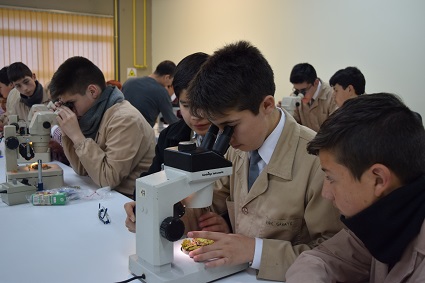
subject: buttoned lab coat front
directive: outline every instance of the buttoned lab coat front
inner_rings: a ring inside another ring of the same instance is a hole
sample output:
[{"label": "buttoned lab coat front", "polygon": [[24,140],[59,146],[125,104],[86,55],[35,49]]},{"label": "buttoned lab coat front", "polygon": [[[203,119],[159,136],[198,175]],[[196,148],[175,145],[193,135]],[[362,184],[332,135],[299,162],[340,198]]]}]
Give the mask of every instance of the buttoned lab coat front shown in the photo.
[{"label": "buttoned lab coat front", "polygon": [[306,150],[307,143],[314,137],[315,132],[298,124],[288,112],[284,111],[286,116],[284,128],[269,163],[263,170],[253,185],[249,193],[247,187],[249,160],[249,153],[229,148],[226,156],[233,164],[233,175],[218,180],[214,192],[213,207],[217,213],[224,213],[228,211],[234,233],[242,234],[246,236],[263,238],[263,247],[258,277],[270,280],[285,280],[285,272],[302,251],[311,249],[341,230],[342,224],[339,219],[339,214],[330,201],[323,199],[321,193],[324,177],[318,157],[308,154]]}]

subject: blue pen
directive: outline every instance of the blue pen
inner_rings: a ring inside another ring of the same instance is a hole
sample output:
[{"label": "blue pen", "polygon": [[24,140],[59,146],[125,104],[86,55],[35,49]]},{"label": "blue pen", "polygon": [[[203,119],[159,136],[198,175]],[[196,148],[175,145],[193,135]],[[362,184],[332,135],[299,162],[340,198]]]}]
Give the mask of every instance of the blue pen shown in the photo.
[{"label": "blue pen", "polygon": [[42,191],[43,189],[42,172],[42,161],[40,158],[38,161],[38,184],[37,191]]}]

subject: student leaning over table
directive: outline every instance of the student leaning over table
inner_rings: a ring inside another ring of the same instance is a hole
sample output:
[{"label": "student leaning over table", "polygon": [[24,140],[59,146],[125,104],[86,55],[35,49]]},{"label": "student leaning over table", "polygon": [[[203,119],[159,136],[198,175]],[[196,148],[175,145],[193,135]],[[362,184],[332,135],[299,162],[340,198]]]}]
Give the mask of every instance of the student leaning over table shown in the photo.
[{"label": "student leaning over table", "polygon": [[[275,107],[274,93],[275,89],[273,70],[259,50],[247,42],[241,41],[226,46],[216,52],[208,59],[189,86],[188,96],[192,113],[206,117],[221,129],[225,126],[233,126],[234,130],[226,156],[233,164],[233,174],[218,181],[215,188],[212,208],[217,215],[229,215],[232,233],[224,233],[205,231],[190,231],[187,237],[199,237],[215,240],[213,244],[190,252],[190,256],[197,262],[205,262],[206,268],[252,262],[252,267],[258,270],[257,278],[284,281],[286,270],[301,252],[313,248],[339,231],[342,227],[338,213],[331,203],[320,196],[324,177],[318,158],[307,153],[306,145],[315,135],[314,131],[298,124],[289,113]],[[250,157],[257,149],[261,159],[252,169],[259,168],[259,175],[249,191],[248,181]],[[187,212],[182,218],[190,216]]]},{"label": "student leaning over table", "polygon": [[[189,108],[190,101],[187,98],[187,89],[190,82],[210,55],[201,52],[197,52],[189,55],[182,59],[177,65],[174,78],[172,83],[175,93],[178,98],[183,119],[178,122],[171,124],[160,133],[155,150],[156,155],[153,160],[152,164],[147,172],[142,173],[141,177],[161,171],[164,160],[164,152],[166,148],[178,145],[182,141],[194,140],[199,145],[202,137],[206,134],[211,124],[208,120],[191,115]],[[136,232],[136,220],[134,212],[135,202],[129,202],[124,205],[127,216],[125,223],[130,232]],[[220,218],[216,218],[221,222],[215,225],[228,225]],[[202,218],[208,218],[211,214],[207,213],[199,219],[202,223]],[[208,222],[214,221],[214,218],[209,218]]]},{"label": "student leaning over table", "polygon": [[142,172],[148,170],[154,156],[155,138],[153,130],[137,109],[124,99],[123,95],[118,88],[106,85],[104,76],[101,70],[89,60],[83,57],[73,57],[66,60],[58,69],[53,76],[49,86],[50,93],[57,106],[57,121],[63,133],[62,142],[65,154],[75,172],[80,175],[88,175],[100,187],[108,186],[129,197],[133,197],[135,182]]},{"label": "student leaning over table", "polygon": [[287,283],[332,282],[409,283],[425,281],[425,130],[419,117],[402,103],[397,96],[385,93],[361,96],[348,100],[323,124],[317,135],[308,145],[308,152],[319,156],[326,177],[322,195],[326,198],[332,200],[343,216],[341,218],[348,228],[343,230],[313,250],[304,252],[289,269],[286,275]]}]

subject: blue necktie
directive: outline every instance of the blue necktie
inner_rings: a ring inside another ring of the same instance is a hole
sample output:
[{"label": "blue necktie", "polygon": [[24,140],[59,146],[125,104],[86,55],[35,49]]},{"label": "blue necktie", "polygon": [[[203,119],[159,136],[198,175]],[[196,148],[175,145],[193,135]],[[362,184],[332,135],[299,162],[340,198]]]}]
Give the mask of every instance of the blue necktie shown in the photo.
[{"label": "blue necktie", "polygon": [[192,141],[194,141],[195,142],[197,147],[199,147],[200,146],[202,142],[203,136],[199,135],[196,133],[194,133],[192,137]]},{"label": "blue necktie", "polygon": [[258,150],[255,150],[251,152],[251,154],[249,167],[248,184],[248,191],[250,190],[252,186],[259,174],[259,170],[258,163],[261,159],[260,154],[259,156]]}]

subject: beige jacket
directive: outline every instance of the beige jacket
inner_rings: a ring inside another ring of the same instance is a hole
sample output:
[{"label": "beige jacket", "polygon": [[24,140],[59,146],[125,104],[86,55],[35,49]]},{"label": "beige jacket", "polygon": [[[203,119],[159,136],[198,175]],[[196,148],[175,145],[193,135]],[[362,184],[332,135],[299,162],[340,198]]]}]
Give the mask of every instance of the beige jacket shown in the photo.
[{"label": "beige jacket", "polygon": [[322,124],[329,116],[332,113],[336,110],[337,106],[333,96],[333,90],[330,85],[322,81],[321,82],[321,88],[318,96],[311,107],[303,103],[295,109],[294,116],[297,122],[317,132]]},{"label": "beige jacket", "polygon": [[137,109],[132,106],[129,102],[125,100],[109,108],[104,114],[95,140],[89,138],[85,139],[82,143],[75,146],[67,136],[62,136],[62,141],[65,154],[75,172],[80,175],[88,175],[100,187],[110,186],[113,189],[132,197],[135,187],[135,180],[140,177],[140,174],[148,170],[152,162],[155,152],[155,138],[154,131],[146,121]]},{"label": "beige jacket", "polygon": [[269,163],[263,170],[248,193],[247,186],[249,161],[248,157],[249,153],[229,148],[226,156],[233,164],[233,175],[218,181],[213,200],[214,211],[221,214],[228,211],[234,233],[242,234],[246,236],[263,238],[263,247],[258,277],[263,279],[284,281],[286,271],[300,253],[305,250],[309,250],[336,233],[343,227],[339,219],[339,214],[330,202],[321,197],[321,191],[324,178],[318,157],[307,154],[306,147],[307,143],[312,139],[315,133],[311,130],[298,124],[289,113],[285,111],[286,119],[283,131]]},{"label": "beige jacket", "polygon": [[317,283],[324,282],[353,282],[386,283],[402,282],[405,283],[413,283],[425,282],[425,221],[422,225],[420,233],[407,247],[403,253],[402,258],[394,266],[390,272],[387,265],[374,259],[361,241],[350,231],[345,229],[340,232],[331,239],[325,242],[316,249],[302,254],[288,271],[286,275],[287,283],[296,283],[301,282],[306,283],[313,282]]},{"label": "beige jacket", "polygon": [[9,92],[7,99],[6,106],[6,112],[2,115],[0,115],[0,123],[6,124],[9,122],[8,121],[7,117],[10,115],[14,115],[16,114],[15,105],[18,105],[16,104],[20,103],[20,94],[18,90],[14,88]]}]

